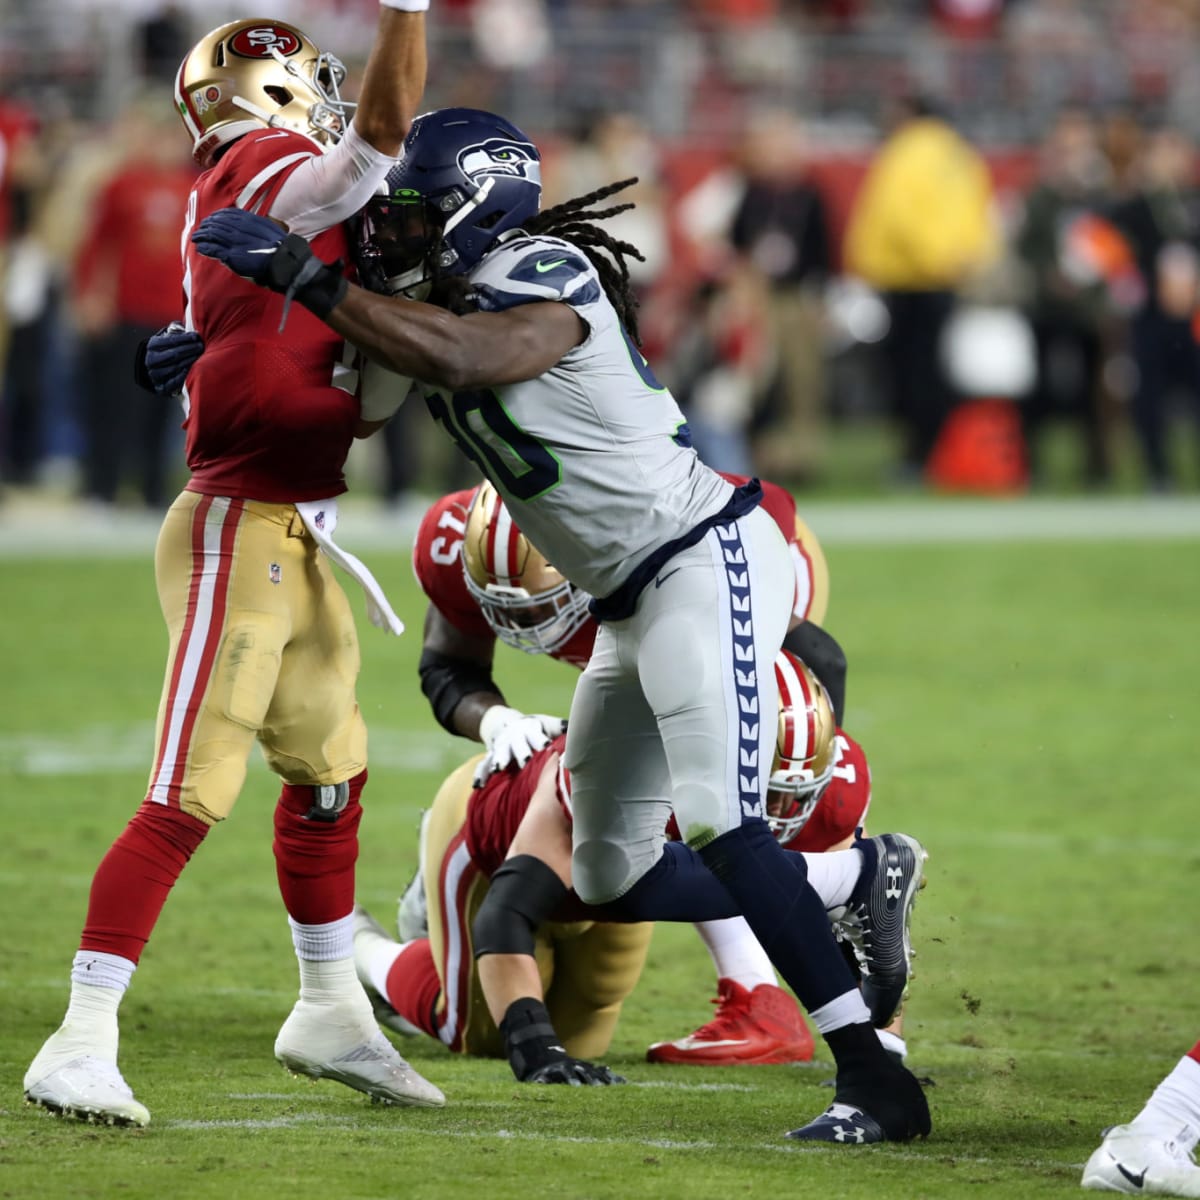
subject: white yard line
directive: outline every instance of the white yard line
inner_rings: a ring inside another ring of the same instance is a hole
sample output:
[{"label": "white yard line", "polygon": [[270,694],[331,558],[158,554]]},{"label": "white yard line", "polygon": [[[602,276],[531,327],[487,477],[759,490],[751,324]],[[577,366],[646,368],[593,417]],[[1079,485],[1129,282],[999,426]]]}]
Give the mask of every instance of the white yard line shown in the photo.
[{"label": "white yard line", "polygon": [[[546,1134],[500,1128],[488,1131],[465,1129],[457,1124],[444,1128],[428,1128],[405,1124],[393,1131],[406,1139],[415,1136],[460,1141],[464,1138],[490,1142],[513,1141],[547,1145],[638,1147],[650,1150],[679,1151],[690,1154],[699,1151],[800,1154],[827,1151],[829,1146],[805,1146],[781,1140],[752,1142],[739,1139],[736,1143],[724,1143],[701,1139],[690,1140],[676,1139]],[[1082,1163],[1037,1159],[1005,1159],[982,1156],[967,1156],[950,1149],[932,1148],[928,1155],[886,1145],[870,1152],[886,1154],[890,1158],[936,1166],[944,1157],[952,1157],[955,1163],[1007,1168],[1018,1167],[1043,1171],[1082,1170]],[[338,1127],[354,1126],[354,1119],[315,1113],[300,1113],[278,1118],[200,1121],[165,1121],[157,1123],[159,1128],[194,1130],[271,1130],[321,1122]],[[383,1138],[389,1130],[372,1127],[372,1136]]]}]

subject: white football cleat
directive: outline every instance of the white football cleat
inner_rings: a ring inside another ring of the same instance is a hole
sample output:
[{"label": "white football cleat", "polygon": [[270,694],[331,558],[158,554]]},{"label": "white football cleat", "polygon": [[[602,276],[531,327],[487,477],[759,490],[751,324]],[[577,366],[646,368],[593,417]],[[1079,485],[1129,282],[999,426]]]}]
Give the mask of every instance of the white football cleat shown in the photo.
[{"label": "white football cleat", "polygon": [[150,1120],[149,1111],[136,1100],[115,1063],[87,1054],[63,1061],[47,1070],[38,1061],[43,1057],[40,1053],[24,1077],[24,1094],[27,1102],[40,1106],[60,1116],[105,1124],[146,1126]]},{"label": "white football cleat", "polygon": [[375,1101],[389,1104],[440,1107],[446,1102],[443,1093],[414,1070],[399,1054],[387,1038],[370,1019],[363,1020],[363,1008],[349,1002],[324,1006],[299,999],[281,1029],[275,1044],[275,1056],[281,1064],[294,1073],[317,1079],[331,1079],[365,1093]]},{"label": "white football cleat", "polygon": [[1106,1131],[1101,1145],[1090,1157],[1084,1169],[1081,1182],[1083,1188],[1133,1195],[1149,1194],[1183,1197],[1200,1197],[1200,1169],[1196,1166],[1191,1147],[1195,1144],[1197,1131],[1186,1125],[1174,1135],[1129,1124],[1112,1127]]}]

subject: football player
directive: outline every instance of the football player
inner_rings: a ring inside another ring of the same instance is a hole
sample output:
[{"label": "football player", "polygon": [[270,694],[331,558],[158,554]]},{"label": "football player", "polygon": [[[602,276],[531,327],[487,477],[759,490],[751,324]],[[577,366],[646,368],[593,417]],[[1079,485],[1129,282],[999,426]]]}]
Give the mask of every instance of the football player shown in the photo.
[{"label": "football player", "polygon": [[[481,756],[459,768],[444,782],[422,824],[420,851],[429,929],[420,936],[397,942],[360,909],[355,944],[359,977],[376,999],[381,1022],[402,1032],[423,1031],[461,1053],[507,1057],[517,1078],[526,1082],[605,1084],[617,1081],[606,1068],[588,1061],[607,1050],[622,1005],[641,973],[652,930],[648,924],[611,924],[604,906],[586,911],[571,903],[571,778],[560,759],[565,737],[558,735],[524,762],[490,774],[481,785],[473,785]],[[823,850],[853,834],[865,806],[864,789],[852,796],[829,785],[839,757],[862,756],[856,745],[835,730],[828,697],[807,666],[783,650],[774,664],[781,702],[768,798],[777,835],[794,849]],[[822,899],[852,937],[858,896],[870,888],[874,878],[863,869],[869,849],[827,856],[818,866]],[[792,1010],[785,1008],[764,1029],[782,1039]],[[592,917],[582,924],[556,921],[555,916]],[[679,836],[673,819],[667,835]],[[728,912],[727,896],[716,902]]]},{"label": "football player", "polygon": [[[927,1102],[916,1076],[889,1058],[872,1028],[893,1016],[908,976],[908,920],[921,876],[919,845],[906,838],[889,843],[878,876],[904,880],[898,898],[880,893],[865,916],[870,942],[895,952],[893,970],[865,978],[860,993],[800,857],[780,848],[765,820],[764,801],[773,732],[759,714],[776,712],[774,660],[792,617],[792,558],[775,522],[759,508],[763,490],[756,480],[737,488],[698,461],[679,408],[640,353],[626,258],[638,250],[614,239],[596,222],[613,210],[593,208],[623,189],[620,182],[541,212],[539,152],[526,136],[503,117],[467,108],[427,112],[412,125],[401,163],[387,177],[399,224],[388,242],[388,277],[410,275],[430,302],[367,292],[270,220],[233,208],[208,216],[191,237],[199,250],[260,285],[294,297],[375,361],[419,382],[431,413],[497,488],[517,523],[570,583],[588,593],[601,628],[572,702],[564,762],[573,774],[573,885],[584,902],[615,904],[627,920],[701,919],[703,898],[716,881],[726,890],[825,1039],[838,1067],[834,1104],[790,1136],[855,1145],[910,1139],[931,1129]],[[666,842],[663,828],[673,811],[686,842]]]},{"label": "football player", "polygon": [[1130,1123],[1106,1129],[1102,1142],[1086,1163],[1081,1181],[1083,1188],[1134,1195],[1150,1194],[1184,1197],[1200,1197],[1200,1171],[1193,1158],[1200,1135],[1200,1042],[1196,1043],[1155,1089],[1145,1106]]},{"label": "football player", "polygon": [[[585,668],[600,626],[588,610],[589,597],[564,579],[522,535],[492,484],[485,482],[480,487],[446,495],[429,508],[418,529],[413,549],[414,574],[429,599],[420,667],[422,686],[440,723],[453,733],[483,741],[488,751],[478,775],[526,760],[562,728],[556,719],[540,714],[530,716],[508,706],[492,677],[495,641]],[[813,1056],[813,1041],[793,998],[778,986],[769,960],[742,917],[697,926],[717,969],[718,1009],[712,1020],[686,1038],[655,1044],[647,1054],[652,1061],[693,1062],[702,1065],[807,1061]],[[838,645],[819,628],[827,607],[828,573],[820,544],[796,512],[795,500],[783,488],[763,483],[763,504],[787,539],[795,570],[792,628],[784,644],[818,660],[838,697],[844,697],[845,661]],[[418,874],[402,899],[399,923],[402,937],[419,935],[424,891]],[[855,765],[849,761],[834,769],[854,781]],[[748,482],[745,477],[724,476],[737,486]],[[799,847],[828,850],[835,842]],[[833,841],[854,836],[854,824]],[[858,778],[870,790],[864,767]]]},{"label": "football player", "polygon": [[325,258],[350,257],[343,221],[361,207],[393,165],[425,85],[424,0],[385,0],[352,123],[337,92],[344,68],[293,25],[269,19],[235,21],[213,30],[189,51],[176,75],[175,100],[202,172],[181,215],[186,327],[208,348],[187,374],[183,392],[190,482],[166,515],[157,546],[155,577],[170,642],[148,792],[95,873],[65,1020],[36,1055],[23,1080],[26,1098],[55,1112],[122,1124],[146,1125],[150,1116],[118,1071],[118,1007],[172,885],[211,827],[228,816],[242,787],[247,759],[256,739],[283,785],[274,816],[277,874],[299,964],[300,994],[275,1043],[276,1058],[293,1071],[336,1080],[388,1103],[442,1105],[442,1093],[412,1070],[378,1029],[352,963],[352,915],[360,797],[366,778],[366,733],[355,697],[358,651],[353,614],[325,556],[357,568],[376,618],[395,630],[398,624],[369,573],[330,542],[352,437],[370,427],[342,370],[342,338],[306,311],[233,277],[190,245],[189,234],[208,213],[233,205],[283,223]]}]

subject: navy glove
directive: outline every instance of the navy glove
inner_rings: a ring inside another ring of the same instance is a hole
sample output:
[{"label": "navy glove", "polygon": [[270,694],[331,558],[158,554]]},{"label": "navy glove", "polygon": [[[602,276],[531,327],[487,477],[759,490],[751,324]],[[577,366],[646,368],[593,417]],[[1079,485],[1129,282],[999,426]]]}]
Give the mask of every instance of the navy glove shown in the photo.
[{"label": "navy glove", "polygon": [[204,350],[204,343],[199,334],[187,330],[178,322],[172,322],[153,335],[139,347],[138,358],[135,368],[135,378],[140,385],[160,396],[176,395],[182,390],[188,373]]},{"label": "navy glove", "polygon": [[267,287],[270,263],[275,251],[288,235],[279,224],[267,218],[233,207],[217,211],[203,219],[191,236],[191,240],[201,254],[218,260],[239,275]]},{"label": "navy glove", "polygon": [[217,211],[205,218],[191,236],[191,240],[201,254],[218,260],[243,277],[284,295],[286,300],[279,329],[283,331],[292,298],[296,299],[319,317],[324,318],[345,295],[348,285],[342,274],[343,262],[327,264],[315,256],[308,242],[300,235],[287,233],[272,220],[232,207]]}]

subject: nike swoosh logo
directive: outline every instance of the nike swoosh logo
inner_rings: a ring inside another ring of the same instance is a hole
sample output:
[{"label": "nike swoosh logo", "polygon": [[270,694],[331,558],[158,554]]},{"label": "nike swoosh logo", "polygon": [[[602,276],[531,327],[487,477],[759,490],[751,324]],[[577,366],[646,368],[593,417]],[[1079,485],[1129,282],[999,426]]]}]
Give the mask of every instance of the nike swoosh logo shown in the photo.
[{"label": "nike swoosh logo", "polygon": [[708,1048],[732,1046],[745,1046],[749,1044],[749,1039],[736,1039],[709,1041],[705,1040],[697,1040],[689,1036],[678,1041],[673,1044],[682,1049],[699,1048]]},{"label": "nike swoosh logo", "polygon": [[254,140],[261,142],[263,140],[270,140],[275,138],[286,137],[288,136],[287,130],[262,136]]},{"label": "nike swoosh logo", "polygon": [[1116,1164],[1118,1172],[1136,1188],[1143,1189],[1145,1176],[1148,1168],[1142,1170],[1139,1174],[1135,1175],[1122,1164],[1118,1161]]},{"label": "nike swoosh logo", "polygon": [[538,273],[544,273],[564,264],[569,260],[563,258],[546,263],[539,261],[535,264],[535,268]]},{"label": "nike swoosh logo", "polygon": [[656,589],[662,586],[663,583],[681,569],[677,567],[663,575],[656,578],[655,583]]}]

